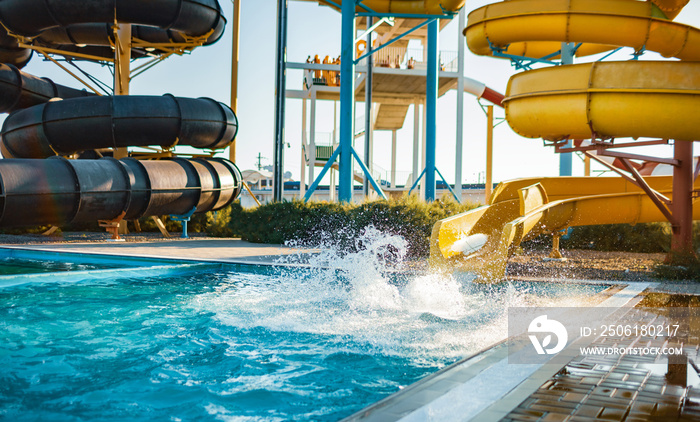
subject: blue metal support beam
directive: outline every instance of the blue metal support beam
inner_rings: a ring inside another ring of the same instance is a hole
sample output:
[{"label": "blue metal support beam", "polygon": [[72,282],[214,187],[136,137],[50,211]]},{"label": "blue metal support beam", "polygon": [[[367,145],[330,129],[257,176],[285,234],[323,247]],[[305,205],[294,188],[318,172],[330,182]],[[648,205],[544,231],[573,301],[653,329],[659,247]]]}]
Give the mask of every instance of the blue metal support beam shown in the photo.
[{"label": "blue metal support beam", "polygon": [[278,202],[283,200],[284,148],[285,142],[284,135],[285,113],[286,87],[286,60],[288,8],[287,0],[278,0],[277,31],[277,50],[276,83],[275,134],[273,168],[273,200]]},{"label": "blue metal support beam", "polygon": [[394,20],[389,18],[383,18],[366,29],[355,41],[356,43],[364,39],[369,35],[367,34],[373,33],[376,28],[380,26],[385,22],[389,25],[393,27],[394,25]]},{"label": "blue metal support beam", "polygon": [[382,199],[387,199],[381,188],[374,179],[371,174],[369,170],[360,159],[355,150],[351,148],[352,153],[355,158],[360,166],[364,174],[365,180],[369,182],[377,193]]},{"label": "blue metal support beam", "polygon": [[410,195],[413,191],[418,185],[420,181],[425,174],[426,169],[423,169],[423,170],[419,176],[414,182],[409,190],[408,194]]},{"label": "blue metal support beam", "polygon": [[188,233],[188,223],[196,210],[196,207],[193,207],[190,211],[184,214],[180,215],[169,215],[173,221],[181,221],[182,231],[181,238],[189,238]]},{"label": "blue metal support beam", "polygon": [[372,14],[376,13],[376,12],[367,6],[361,3],[365,0],[356,0],[356,2],[357,6],[365,10],[369,13],[373,13]]},{"label": "blue metal support beam", "polygon": [[355,1],[344,1],[342,5],[341,14],[342,24],[341,28],[342,32],[341,37],[340,112],[339,143],[340,154],[339,167],[339,201],[344,202],[352,202],[352,149],[354,114],[355,104],[354,99],[355,77],[355,64],[354,57],[355,49],[354,40],[356,35],[355,20]]},{"label": "blue metal support beam", "polygon": [[425,201],[435,201],[436,181],[435,175],[436,171],[436,121],[438,92],[439,58],[438,42],[439,30],[439,20],[435,19],[428,24],[428,29],[427,52],[428,58],[427,62],[426,101],[426,135],[425,178],[426,184]]},{"label": "blue metal support beam", "polygon": [[[336,160],[341,151],[342,150],[338,147],[329,158],[321,171],[318,176],[314,181],[309,187],[304,197],[305,202],[309,200],[317,188],[321,181],[332,165]],[[303,179],[300,183],[304,183]],[[331,186],[331,190],[335,187]]]},{"label": "blue metal support beam", "polygon": [[322,0],[326,3],[330,4],[332,6],[338,8],[336,9],[341,9],[341,5],[335,2],[336,1],[328,0]]},{"label": "blue metal support beam", "polygon": [[414,14],[392,13],[368,12],[361,12],[356,14],[359,17],[365,17],[370,16],[378,18],[389,17],[400,19],[452,19],[457,13],[450,12],[439,15],[437,14]]},{"label": "blue metal support beam", "polygon": [[[559,173],[560,176],[571,176],[573,172],[572,166],[573,166],[573,153],[559,153],[560,162],[559,165],[560,166]],[[577,48],[574,43],[567,43],[563,42],[561,45],[561,65],[569,65],[574,63],[575,48]],[[571,139],[566,143],[566,147],[572,147],[573,145]]]},{"label": "blue metal support beam", "polygon": [[[304,201],[308,201],[318,187],[320,182],[336,160],[341,152],[340,148],[336,148],[336,149],[325,164],[318,177],[314,181],[307,191],[304,197]],[[380,186],[373,178],[368,168],[364,164],[353,148],[350,148],[351,155],[356,159],[362,170],[365,178],[382,199],[387,199],[387,198]]]},{"label": "blue metal support beam", "polygon": [[[445,185],[446,185],[448,190],[450,191],[457,203],[461,204],[461,200],[460,199],[441,173],[436,167],[436,171]],[[456,182],[455,184],[455,188],[457,186]]]},{"label": "blue metal support beam", "polygon": [[368,47],[368,49],[366,53],[355,60],[355,64],[359,63],[362,60],[375,53],[383,48],[387,47],[395,42],[408,35],[412,33],[433,21],[437,21],[437,19],[428,19],[420,24],[409,30],[408,30],[392,39],[389,41],[374,49]]},{"label": "blue metal support beam", "polygon": [[603,61],[614,54],[621,50],[622,50],[623,47],[618,47],[596,61]]}]

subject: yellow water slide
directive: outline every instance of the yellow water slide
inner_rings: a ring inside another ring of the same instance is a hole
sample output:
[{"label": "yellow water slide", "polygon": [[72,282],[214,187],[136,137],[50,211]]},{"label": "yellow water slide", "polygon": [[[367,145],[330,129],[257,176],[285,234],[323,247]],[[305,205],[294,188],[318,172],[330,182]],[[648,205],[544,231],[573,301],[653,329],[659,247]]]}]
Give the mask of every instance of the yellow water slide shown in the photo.
[{"label": "yellow water slide", "polygon": [[[496,189],[491,204],[440,221],[433,227],[430,254],[431,264],[434,268],[455,269],[472,272],[479,276],[480,280],[489,282],[502,280],[505,275],[508,257],[523,240],[547,233],[554,233],[576,226],[623,223],[633,224],[666,221],[665,217],[654,203],[640,188],[620,178],[554,177],[544,178],[518,179],[501,183]],[[672,178],[667,176],[652,176],[645,179],[651,188],[671,199]],[[700,219],[700,198],[694,200],[694,219]],[[695,189],[700,189],[700,181],[696,181]]]},{"label": "yellow water slide", "polygon": [[552,139],[574,139],[632,137],[653,137],[691,141],[700,139],[700,126],[694,123],[693,110],[700,110],[700,30],[668,19],[678,13],[684,4],[674,1],[652,3],[633,0],[512,0],[485,6],[470,13],[467,27],[464,31],[469,48],[476,54],[490,55],[497,51],[519,56],[542,57],[553,54],[560,49],[562,42],[582,43],[575,52],[579,56],[597,53],[620,46],[631,47],[637,51],[650,50],[682,61],[658,61],[600,62],[540,69],[514,75],[509,82],[504,105],[508,122],[515,131],[524,137]]},{"label": "yellow water slide", "polygon": [[597,53],[621,46],[631,47],[638,51],[644,49],[657,52],[666,57],[674,57],[682,60],[695,61],[700,60],[700,29],[669,20],[668,14],[675,15],[681,7],[666,6],[666,14],[656,3],[632,0],[510,0],[485,6],[471,12],[464,32],[470,51],[480,55],[492,55],[495,49],[510,54],[539,58],[558,51],[562,42],[584,43],[577,49],[577,57]]},{"label": "yellow water slide", "polygon": [[[584,56],[623,47],[633,47],[638,54],[648,49],[678,61],[599,62],[546,68],[515,74],[509,82],[504,104],[508,124],[521,136],[553,140],[655,137],[682,142],[700,140],[700,127],[695,116],[700,107],[700,29],[672,21],[688,0],[657,0],[650,2],[631,0],[510,0],[485,6],[471,12],[464,32],[470,50],[477,54],[504,57],[556,58],[563,43],[576,43],[576,56]],[[545,233],[555,233],[573,226],[667,221],[658,206],[639,188],[621,178],[585,178],[563,177],[513,180],[499,185],[489,205],[440,221],[434,226],[431,241],[431,265],[474,271],[485,281],[496,281],[504,278],[508,256],[524,239]],[[672,177],[647,177],[648,186],[672,201]],[[695,197],[693,219],[700,219],[700,199]],[[697,179],[694,189],[700,189]]]},{"label": "yellow water slide", "polygon": [[700,129],[695,116],[700,107],[700,62],[644,61],[628,61],[624,62],[599,62],[539,69],[518,74],[510,79],[504,104],[508,122],[515,132],[525,137],[551,139],[589,139],[594,133],[596,138],[649,137],[690,141],[700,139]]}]

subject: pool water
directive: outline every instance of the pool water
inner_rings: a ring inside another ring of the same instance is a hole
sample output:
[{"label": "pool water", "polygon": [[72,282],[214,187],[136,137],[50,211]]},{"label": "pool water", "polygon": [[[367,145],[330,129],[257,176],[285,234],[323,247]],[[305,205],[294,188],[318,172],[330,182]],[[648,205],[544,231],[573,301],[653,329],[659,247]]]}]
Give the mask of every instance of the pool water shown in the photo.
[{"label": "pool water", "polygon": [[0,289],[0,359],[4,366],[0,376],[0,419],[53,421],[108,420],[225,420],[335,420],[347,416],[445,366],[506,337],[506,307],[548,303],[570,305],[603,289],[599,286],[564,286],[557,289],[511,284],[494,287],[475,285],[454,276],[435,274],[412,275],[394,271],[397,264],[386,262],[386,246],[400,244],[400,239],[373,234],[362,251],[345,255],[330,250],[311,260],[312,269],[243,267],[226,270],[207,270],[175,276],[103,279],[96,281],[34,283]]},{"label": "pool water", "polygon": [[6,275],[25,274],[44,273],[64,271],[81,271],[99,269],[117,268],[124,265],[102,263],[98,264],[90,263],[80,263],[61,261],[31,259],[27,259],[11,257],[0,258],[0,276]]}]

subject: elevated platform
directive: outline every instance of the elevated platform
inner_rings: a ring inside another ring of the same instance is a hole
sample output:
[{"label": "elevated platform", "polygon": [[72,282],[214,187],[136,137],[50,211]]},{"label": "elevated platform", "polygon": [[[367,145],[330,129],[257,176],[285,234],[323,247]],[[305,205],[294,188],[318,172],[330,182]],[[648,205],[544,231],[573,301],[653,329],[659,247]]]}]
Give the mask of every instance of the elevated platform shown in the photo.
[{"label": "elevated platform", "polygon": [[[426,70],[418,68],[412,69],[398,69],[382,67],[373,67],[373,102],[379,105],[379,109],[375,123],[375,130],[396,130],[401,129],[410,105],[423,102],[426,95]],[[311,99],[335,101],[340,101],[340,87],[314,84],[307,89],[299,90],[287,90],[287,98]],[[458,72],[441,71],[439,79],[438,96],[442,96],[450,90],[456,89],[458,81]],[[309,69],[339,70],[339,65],[321,65],[310,63],[290,63],[290,68],[303,69]],[[366,79],[364,74],[357,78],[355,86],[355,101],[364,102]],[[359,72],[367,70],[358,67]]]},{"label": "elevated platform", "polygon": [[[375,66],[373,70],[373,102],[383,104],[401,104],[408,105],[424,99],[426,94],[425,82],[426,70],[419,67],[412,69],[399,69]],[[339,100],[340,90],[339,86],[330,86],[319,84],[312,84],[307,89],[297,90],[287,90],[287,98],[311,98],[313,94],[317,100]],[[442,70],[439,76],[439,82],[438,95],[441,96],[451,89],[455,89],[457,85],[458,73]],[[291,63],[287,64],[288,69],[323,70],[340,71],[340,66],[309,63]],[[355,87],[355,100],[363,103],[365,96],[365,75],[356,78]],[[357,66],[358,73],[366,73],[366,67]]]}]

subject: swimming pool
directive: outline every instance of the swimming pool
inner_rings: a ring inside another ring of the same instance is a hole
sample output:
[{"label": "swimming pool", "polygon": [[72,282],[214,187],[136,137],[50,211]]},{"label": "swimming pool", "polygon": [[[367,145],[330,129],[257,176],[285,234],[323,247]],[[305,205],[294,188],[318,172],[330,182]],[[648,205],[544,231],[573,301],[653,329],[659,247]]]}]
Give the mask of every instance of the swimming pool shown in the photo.
[{"label": "swimming pool", "polygon": [[31,282],[0,289],[0,356],[5,366],[0,376],[0,418],[15,420],[338,420],[440,369],[505,337],[506,307],[520,304],[566,303],[595,294],[605,287],[572,285],[555,288],[524,283],[494,287],[475,285],[455,277],[437,274],[414,275],[393,271],[370,244],[367,249],[354,254],[321,256],[307,268],[208,265],[180,274],[114,276],[110,278]]}]

